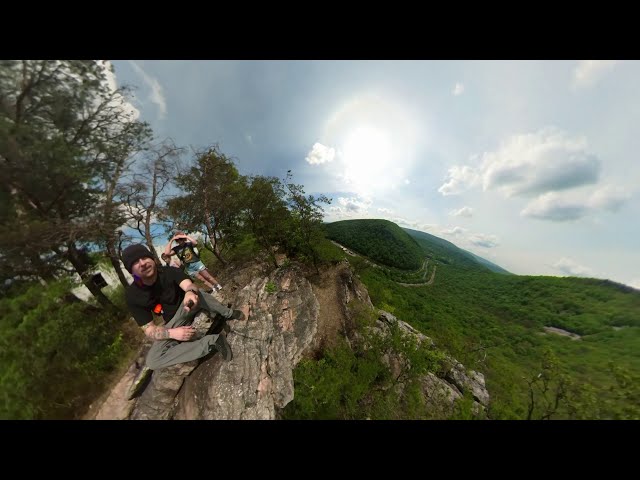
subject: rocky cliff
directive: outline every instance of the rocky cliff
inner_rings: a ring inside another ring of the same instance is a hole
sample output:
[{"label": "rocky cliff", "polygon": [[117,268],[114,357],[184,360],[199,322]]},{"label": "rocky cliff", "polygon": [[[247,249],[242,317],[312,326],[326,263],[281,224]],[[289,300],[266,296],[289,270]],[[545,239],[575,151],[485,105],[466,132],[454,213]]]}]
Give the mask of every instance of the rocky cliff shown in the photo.
[{"label": "rocky cliff", "polygon": [[[255,265],[225,274],[225,289],[217,295],[219,300],[236,306],[249,305],[250,313],[246,320],[224,322],[199,313],[194,323],[201,335],[212,331],[225,333],[233,351],[233,360],[226,362],[217,353],[196,361],[178,365],[152,373],[141,394],[132,399],[127,399],[133,380],[139,378],[148,344],[142,347],[138,358],[97,411],[95,419],[277,419],[279,411],[294,398],[293,369],[303,356],[312,356],[320,350],[331,346],[339,336],[353,341],[353,323],[348,306],[354,299],[374,311],[366,289],[353,274],[348,263],[344,262],[324,270],[310,281],[295,264],[268,272]],[[468,371],[454,359],[449,358],[447,371],[440,376],[429,374],[424,377],[422,385],[427,405],[445,416],[452,410],[453,402],[467,392],[473,396],[476,410],[487,406],[489,399],[482,374]],[[376,311],[377,319],[374,329],[384,336],[392,325],[399,326],[403,332],[431,345],[431,340],[406,323],[383,311]],[[388,358],[391,369],[399,359]]]}]

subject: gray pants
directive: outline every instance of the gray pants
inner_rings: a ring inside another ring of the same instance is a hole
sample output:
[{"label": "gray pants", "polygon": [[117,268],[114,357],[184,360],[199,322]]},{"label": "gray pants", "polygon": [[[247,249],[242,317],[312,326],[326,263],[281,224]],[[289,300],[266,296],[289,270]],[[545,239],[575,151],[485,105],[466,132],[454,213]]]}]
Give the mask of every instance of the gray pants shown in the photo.
[{"label": "gray pants", "polygon": [[[155,341],[149,351],[146,358],[146,366],[152,370],[156,370],[176,364],[191,361],[206,356],[218,338],[218,334],[211,334],[196,340],[182,342],[172,339]],[[199,291],[199,302],[197,307],[193,308],[188,312],[181,305],[172,319],[166,324],[164,328],[174,328],[191,324],[196,314],[203,309],[212,313],[217,313],[227,319],[231,317],[233,310],[226,307],[209,294]]]}]

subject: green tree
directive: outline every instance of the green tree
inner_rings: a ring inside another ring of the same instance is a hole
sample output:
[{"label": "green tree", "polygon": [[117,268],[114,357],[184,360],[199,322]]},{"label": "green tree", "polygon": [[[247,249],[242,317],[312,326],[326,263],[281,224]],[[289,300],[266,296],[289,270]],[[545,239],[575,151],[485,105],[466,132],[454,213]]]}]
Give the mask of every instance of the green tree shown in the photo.
[{"label": "green tree", "polygon": [[114,233],[122,223],[122,216],[105,194],[122,173],[124,159],[140,148],[150,135],[149,125],[134,119],[134,114],[122,103],[127,89],[113,89],[109,84],[105,63],[92,61],[26,61],[1,61],[0,66],[0,166],[3,172],[0,183],[3,199],[9,200],[2,216],[4,222],[0,239],[0,271],[3,278],[19,276],[38,277],[50,280],[57,274],[69,272],[69,264],[100,303],[110,309],[112,305],[104,294],[90,280],[91,261],[86,250]]},{"label": "green tree", "polygon": [[319,203],[331,204],[331,199],[324,195],[316,197],[312,195],[306,196],[302,185],[293,183],[290,169],[286,177],[285,185],[287,193],[287,201],[291,214],[291,234],[287,239],[287,244],[293,253],[298,253],[312,260],[314,266],[318,272],[318,246],[325,237],[325,232],[323,226],[324,213]]},{"label": "green tree", "polygon": [[417,242],[403,230],[395,224],[387,220],[370,219],[362,220],[347,220],[330,223],[325,225],[325,229],[329,238],[380,264],[404,270],[418,270],[423,263],[424,254]]},{"label": "green tree", "polygon": [[238,222],[242,207],[241,200],[246,189],[245,180],[239,173],[232,160],[220,151],[218,146],[214,145],[204,151],[196,152],[195,164],[183,174],[177,176],[176,182],[183,192],[180,196],[169,200],[167,213],[180,228],[198,231],[203,230],[207,233],[211,246],[204,241],[205,247],[212,251],[216,257],[225,266],[227,262],[223,256],[224,248],[229,244],[233,244],[238,232]]},{"label": "green tree", "polygon": [[[184,149],[175,145],[170,139],[166,139],[160,143],[149,148],[141,157],[136,170],[130,172],[126,180],[118,190],[118,196],[125,214],[126,224],[138,234],[139,238],[143,239],[154,257],[156,263],[161,264],[153,244],[162,235],[154,232],[153,226],[166,222],[168,204],[171,200],[170,187],[175,185],[180,166],[180,157]],[[120,235],[117,258],[121,257],[121,243],[132,239],[123,236],[120,230]]]},{"label": "green tree", "polygon": [[623,366],[617,365],[611,360],[607,365],[616,383],[610,387],[611,400],[607,400],[609,410],[615,412],[614,419],[636,420],[640,420],[640,377],[629,369]]},{"label": "green tree", "polygon": [[249,179],[249,186],[243,198],[244,213],[243,218],[244,227],[254,236],[259,246],[267,255],[277,269],[278,265],[275,253],[277,248],[285,243],[291,231],[291,215],[284,200],[285,192],[280,180],[274,177],[254,176]]},{"label": "green tree", "polygon": [[87,402],[95,394],[96,388],[121,360],[127,348],[120,331],[122,323],[120,316],[81,301],[68,292],[71,286],[68,281],[52,281],[45,287],[37,283],[30,286],[22,286],[0,300],[0,309],[3,313],[0,322],[0,419],[72,418]]}]

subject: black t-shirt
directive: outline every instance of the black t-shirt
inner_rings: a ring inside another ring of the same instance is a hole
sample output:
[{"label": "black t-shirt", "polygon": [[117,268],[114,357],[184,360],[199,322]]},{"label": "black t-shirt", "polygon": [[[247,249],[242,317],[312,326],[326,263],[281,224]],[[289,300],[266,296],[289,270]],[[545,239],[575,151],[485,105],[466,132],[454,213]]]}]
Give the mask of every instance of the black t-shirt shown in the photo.
[{"label": "black t-shirt", "polygon": [[162,266],[158,267],[158,276],[155,283],[151,286],[145,285],[140,282],[134,282],[126,288],[125,294],[127,304],[134,318],[141,327],[152,321],[152,313],[156,304],[161,304],[163,311],[163,317],[166,322],[172,319],[183,301],[185,293],[179,285],[182,281],[190,278],[181,270],[175,267]]},{"label": "black t-shirt", "polygon": [[182,245],[179,245],[172,248],[172,249],[182,262],[186,264],[194,263],[200,261],[198,254],[194,251],[194,245],[190,242],[186,242]]}]

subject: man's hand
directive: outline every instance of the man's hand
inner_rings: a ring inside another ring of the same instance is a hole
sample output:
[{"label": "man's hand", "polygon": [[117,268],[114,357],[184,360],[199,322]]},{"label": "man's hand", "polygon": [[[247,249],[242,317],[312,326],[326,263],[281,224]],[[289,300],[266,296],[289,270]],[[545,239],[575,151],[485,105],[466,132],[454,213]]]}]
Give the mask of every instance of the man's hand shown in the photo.
[{"label": "man's hand", "polygon": [[183,305],[185,309],[188,313],[192,308],[197,307],[199,300],[199,296],[195,293],[192,291],[187,291],[183,300]]},{"label": "man's hand", "polygon": [[170,328],[170,337],[176,340],[183,341],[189,341],[196,333],[196,329],[192,326],[180,326],[182,327]]}]

